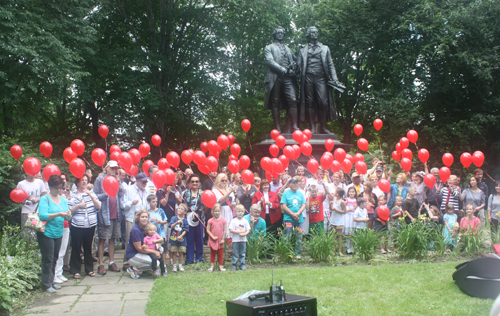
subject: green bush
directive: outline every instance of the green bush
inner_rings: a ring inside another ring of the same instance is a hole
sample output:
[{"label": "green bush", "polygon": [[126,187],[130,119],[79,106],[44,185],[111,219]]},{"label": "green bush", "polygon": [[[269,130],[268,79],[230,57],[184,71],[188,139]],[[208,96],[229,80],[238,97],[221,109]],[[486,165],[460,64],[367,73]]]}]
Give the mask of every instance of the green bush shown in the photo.
[{"label": "green bush", "polygon": [[460,251],[468,255],[476,255],[481,253],[481,249],[483,244],[483,239],[480,232],[478,233],[474,233],[470,231],[467,231],[460,234],[458,243],[458,247]]},{"label": "green bush", "polygon": [[420,218],[414,222],[407,225],[402,218],[400,221],[400,228],[395,230],[395,246],[397,247],[396,251],[401,257],[409,259],[420,259],[425,257],[429,250],[429,246],[437,242],[437,246],[442,247],[441,239],[438,235],[439,230],[434,229]]},{"label": "green bush", "polygon": [[304,241],[304,247],[305,249],[311,257],[313,261],[318,262],[327,262],[331,260],[335,253],[339,253],[339,249],[337,244],[338,240],[338,235],[336,231],[332,231],[322,235],[316,234],[311,235],[309,239]]},{"label": "green bush", "polygon": [[284,234],[284,230],[279,227],[277,235],[269,235],[270,244],[272,249],[273,255],[273,262],[277,262],[288,263],[292,262],[295,256],[295,252],[297,237],[300,233],[295,227],[293,232],[290,237],[291,238],[286,238]]},{"label": "green bush", "polygon": [[357,229],[353,234],[353,235],[349,237],[354,244],[354,250],[356,255],[362,260],[366,261],[371,260],[374,256],[376,250],[380,244],[380,234],[372,229]]},{"label": "green bush", "polygon": [[251,239],[249,238],[247,242],[246,251],[246,257],[249,262],[254,263],[261,263],[261,258],[265,257],[269,254],[271,249],[270,240],[269,234],[265,235],[260,235],[257,237]]}]

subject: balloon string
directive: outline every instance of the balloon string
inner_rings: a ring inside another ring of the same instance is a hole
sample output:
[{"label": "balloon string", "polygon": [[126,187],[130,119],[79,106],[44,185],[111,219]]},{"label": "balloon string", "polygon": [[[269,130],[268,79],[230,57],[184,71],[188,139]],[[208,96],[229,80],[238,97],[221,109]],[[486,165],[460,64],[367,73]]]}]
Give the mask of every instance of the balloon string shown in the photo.
[{"label": "balloon string", "polygon": [[107,153],[107,138],[105,138],[105,150]]},{"label": "balloon string", "polygon": [[94,172],[97,172],[90,164],[82,155],[82,158],[89,166]]},{"label": "balloon string", "polygon": [[498,181],[494,180],[485,170],[484,172],[494,183],[498,183]]},{"label": "balloon string", "polygon": [[380,138],[378,130],[377,132],[377,137],[378,141],[381,154],[382,162],[384,162],[385,164],[383,152],[382,150]]},{"label": "balloon string", "polygon": [[370,151],[365,151],[369,154],[374,158],[376,158],[379,159],[373,155]]}]

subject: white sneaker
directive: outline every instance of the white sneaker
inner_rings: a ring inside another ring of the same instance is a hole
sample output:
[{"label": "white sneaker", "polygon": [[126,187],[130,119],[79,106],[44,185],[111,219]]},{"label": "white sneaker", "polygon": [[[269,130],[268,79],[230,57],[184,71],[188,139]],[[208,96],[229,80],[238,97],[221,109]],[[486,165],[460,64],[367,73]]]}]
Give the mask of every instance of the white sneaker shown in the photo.
[{"label": "white sneaker", "polygon": [[58,278],[64,282],[67,282],[69,280],[67,278],[62,275],[56,277]]},{"label": "white sneaker", "polygon": [[179,271],[184,272],[185,271],[182,265],[180,263],[179,267]]},{"label": "white sneaker", "polygon": [[172,271],[173,272],[177,272],[177,265],[174,265]]},{"label": "white sneaker", "polygon": [[54,277],[54,283],[57,284],[62,284],[64,281],[58,277]]}]

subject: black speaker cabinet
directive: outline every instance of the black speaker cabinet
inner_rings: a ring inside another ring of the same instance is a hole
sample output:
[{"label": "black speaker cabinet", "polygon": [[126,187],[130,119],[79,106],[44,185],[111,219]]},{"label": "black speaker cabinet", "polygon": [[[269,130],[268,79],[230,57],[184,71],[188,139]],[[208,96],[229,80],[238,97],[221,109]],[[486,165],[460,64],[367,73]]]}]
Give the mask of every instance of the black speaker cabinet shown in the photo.
[{"label": "black speaker cabinet", "polygon": [[305,316],[317,316],[317,303],[316,298],[300,296],[296,295],[286,294],[286,300],[282,302],[273,302],[275,303],[268,302],[263,299],[251,301],[247,299],[231,301],[226,301],[227,316]]}]

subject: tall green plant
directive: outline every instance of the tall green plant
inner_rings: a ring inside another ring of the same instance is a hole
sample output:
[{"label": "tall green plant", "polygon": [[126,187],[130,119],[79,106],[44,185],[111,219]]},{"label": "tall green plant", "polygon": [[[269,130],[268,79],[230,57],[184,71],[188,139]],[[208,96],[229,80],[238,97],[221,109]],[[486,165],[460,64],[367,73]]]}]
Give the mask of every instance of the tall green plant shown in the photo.
[{"label": "tall green plant", "polygon": [[256,237],[248,239],[246,249],[246,257],[249,262],[254,263],[260,263],[262,258],[266,256],[270,253],[270,237],[269,233],[268,235],[260,235]]},{"label": "tall green plant", "polygon": [[461,232],[458,243],[458,247],[460,251],[468,255],[476,255],[480,253],[483,245],[483,238],[480,232],[467,231],[462,233]]},{"label": "tall green plant", "polygon": [[318,262],[326,262],[331,260],[335,253],[338,253],[339,249],[337,243],[338,239],[338,235],[336,231],[332,231],[321,235],[317,234],[313,234],[309,239],[304,241],[304,245],[305,249],[313,260],[313,261]]},{"label": "tall green plant", "polygon": [[373,258],[375,253],[376,248],[380,245],[380,234],[372,229],[358,229],[350,238],[354,245],[354,249],[356,256],[365,261],[367,261]]},{"label": "tall green plant", "polygon": [[296,242],[297,238],[297,234],[300,234],[296,228],[294,228],[293,232],[288,239],[284,234],[284,230],[279,227],[277,235],[270,235],[270,243],[272,248],[273,254],[273,262],[278,262],[288,263],[292,262],[295,255]]},{"label": "tall green plant", "polygon": [[429,225],[420,218],[413,222],[407,225],[402,219],[400,222],[400,229],[396,230],[395,244],[397,253],[403,258],[420,259],[427,255],[430,245],[434,239],[438,240],[437,235]]}]

